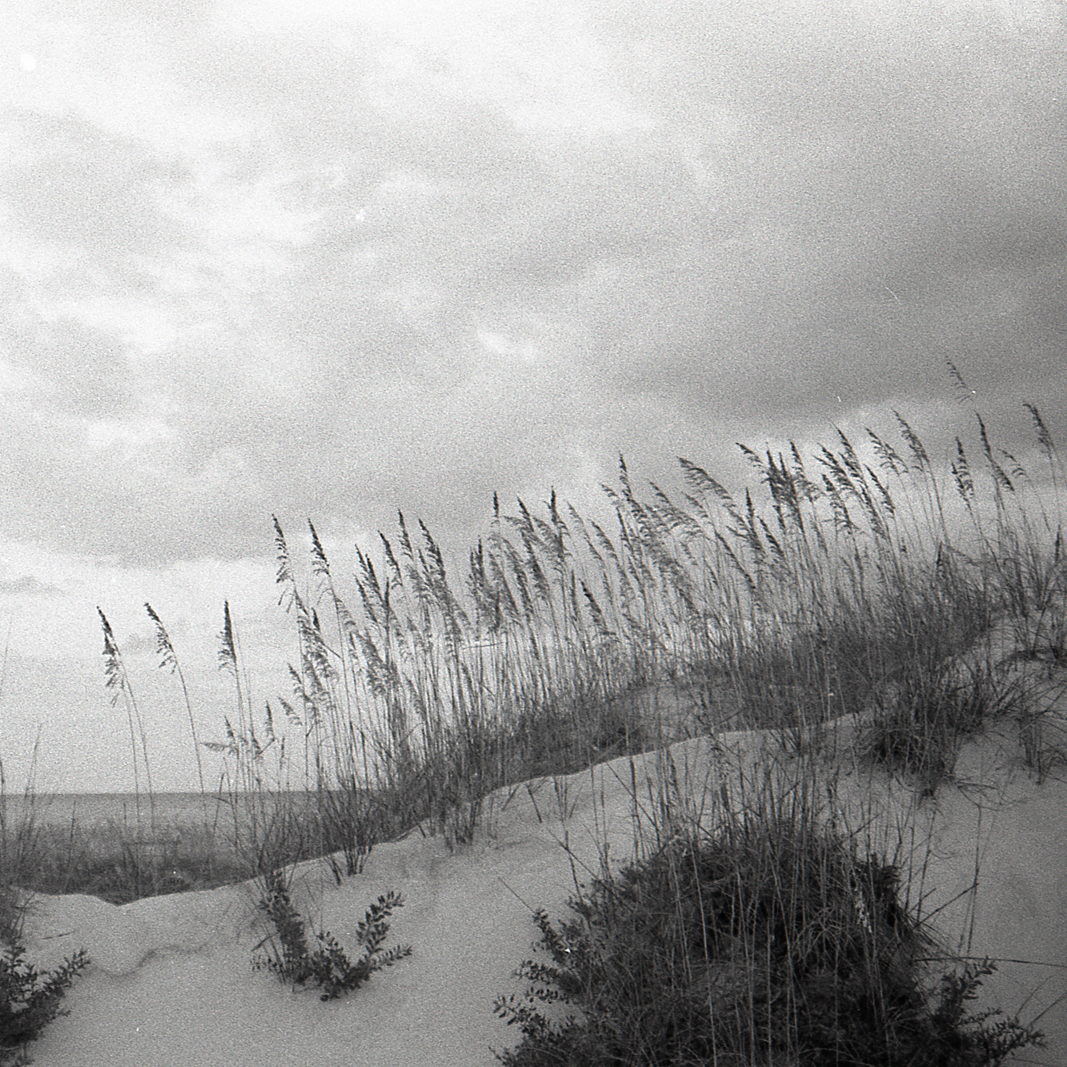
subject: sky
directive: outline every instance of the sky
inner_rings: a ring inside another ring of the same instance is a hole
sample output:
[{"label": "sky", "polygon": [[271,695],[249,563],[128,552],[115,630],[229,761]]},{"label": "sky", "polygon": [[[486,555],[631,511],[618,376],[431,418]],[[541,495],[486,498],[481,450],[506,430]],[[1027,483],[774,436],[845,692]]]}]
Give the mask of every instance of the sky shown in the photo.
[{"label": "sky", "polygon": [[[0,17],[0,391],[5,436],[0,463],[0,749],[9,788],[21,788],[37,740],[37,787],[86,792],[133,788],[123,713],[104,692],[98,607],[108,616],[144,703],[160,789],[195,788],[185,710],[157,663],[146,600],[159,612],[193,681],[202,733],[220,732],[229,692],[215,665],[216,638],[228,600],[246,657],[268,696],[281,689],[295,643],[274,586],[273,514],[299,549],[312,519],[337,569],[404,515],[422,520],[458,559],[489,524],[493,495],[538,505],[554,487],[580,511],[597,508],[623,454],[635,481],[678,487],[676,456],[688,457],[734,488],[750,479],[734,441],[757,448],[832,442],[835,431],[892,433],[897,409],[942,459],[982,411],[997,443],[1036,467],[1040,458],[1023,401],[1037,403],[1055,439],[1067,442],[1067,291],[1067,11],[1057,3],[804,0],[771,5],[740,0],[389,0],[169,0],[8,0]],[[950,359],[965,377],[969,395],[945,371]]]}]

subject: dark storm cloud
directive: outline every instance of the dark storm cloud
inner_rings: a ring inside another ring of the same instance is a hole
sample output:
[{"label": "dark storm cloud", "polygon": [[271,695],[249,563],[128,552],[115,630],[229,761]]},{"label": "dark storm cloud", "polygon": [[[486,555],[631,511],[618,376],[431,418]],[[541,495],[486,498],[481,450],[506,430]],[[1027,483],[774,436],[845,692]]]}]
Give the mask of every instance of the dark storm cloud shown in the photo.
[{"label": "dark storm cloud", "polygon": [[109,332],[89,327],[79,320],[70,317],[37,323],[31,328],[10,325],[4,331],[7,350],[13,367],[28,374],[35,385],[42,405],[72,418],[96,418],[120,416],[127,411],[132,395],[131,366],[126,357],[125,346]]},{"label": "dark storm cloud", "polygon": [[[1057,357],[1064,339],[1067,54],[1060,33],[1024,36],[935,12],[881,14],[831,5],[785,9],[730,3],[593,5],[577,54],[587,63],[564,94],[538,72],[569,52],[547,17],[533,55],[480,54],[468,43],[432,46],[369,25],[288,33],[225,29],[198,14],[177,24],[129,18],[183,105],[215,122],[176,167],[146,139],[111,137],[82,118],[15,117],[25,158],[5,178],[10,221],[27,240],[82,249],[69,283],[83,296],[101,284],[83,265],[106,255],[112,292],[153,294],[177,324],[171,350],[146,357],[91,331],[82,337],[62,316],[16,363],[47,384],[38,409],[94,445],[90,455],[48,423],[24,433],[20,463],[53,473],[47,511],[80,548],[142,561],[203,553],[232,556],[259,551],[271,510],[388,528],[396,507],[420,514],[462,543],[487,515],[492,493],[544,495],[557,480],[609,477],[622,451],[639,475],[661,479],[679,452],[700,460],[730,451],[734,440],[817,434],[837,420],[950,397],[944,362],[952,359],[996,414],[1065,386]],[[37,288],[56,300],[59,270]],[[159,205],[182,217],[181,235]]]},{"label": "dark storm cloud", "polygon": [[[619,389],[651,392],[696,409],[742,411],[754,422],[779,427],[825,411],[833,399],[876,404],[926,396],[948,357],[1009,392],[1054,370],[1051,352],[1062,340],[1067,171],[1064,148],[1067,71],[1061,37],[1025,39],[976,22],[921,18],[882,21],[833,9],[776,13],[762,6],[671,4],[653,20],[643,4],[600,24],[618,48],[618,74],[651,110],[691,131],[717,178],[716,226],[681,249],[657,249],[596,296],[602,368]],[[714,124],[724,108],[735,132],[716,141]]]},{"label": "dark storm cloud", "polygon": [[81,116],[69,112],[61,115],[23,111],[8,115],[13,158],[22,157],[17,166],[9,165],[0,177],[0,202],[7,206],[7,224],[35,241],[85,247],[101,258],[154,250],[173,233],[159,208],[158,195],[161,186],[172,184],[181,176],[173,166],[140,141],[109,135]]},{"label": "dark storm cloud", "polygon": [[[478,457],[516,392],[488,394],[478,417],[482,433],[465,433],[447,405],[429,406],[430,419],[455,428],[421,435],[436,447],[420,452],[399,410],[376,425],[402,443],[394,458],[381,461],[385,487],[434,496],[417,472],[440,469],[428,456],[450,456],[445,476],[457,496],[523,466],[506,459],[540,435],[557,436],[583,424],[580,436],[600,449],[602,463],[619,450],[643,452],[641,409],[658,417],[661,445],[673,430],[729,449],[732,435],[802,434],[857,407],[887,410],[953,393],[944,362],[950,359],[974,378],[993,413],[1019,406],[1021,388],[1061,375],[1051,354],[1061,335],[1063,214],[1056,208],[1065,185],[1060,96],[1067,68],[1061,55],[1038,44],[1019,45],[982,26],[947,26],[925,37],[898,23],[854,25],[816,14],[798,27],[791,18],[718,21],[723,9],[686,9],[683,20],[650,23],[644,37],[623,19],[615,33],[616,71],[638,109],[658,115],[658,125],[616,136],[581,134],[562,147],[528,139],[496,180],[491,161],[503,124],[483,141],[468,137],[469,160],[487,160],[480,178],[447,194],[431,193],[396,212],[402,270],[433,277],[438,308],[461,333],[461,309],[473,307],[498,320],[517,307],[577,327],[588,340],[567,383],[585,391],[577,406],[565,404],[555,367],[534,371],[517,393],[544,413],[541,419],[512,418],[510,445]],[[423,339],[354,301],[339,322],[367,343],[370,370],[429,366]],[[551,480],[560,453],[540,448],[525,468]],[[456,344],[443,368],[456,383],[472,372]],[[709,176],[701,183],[679,149],[687,140]]]}]

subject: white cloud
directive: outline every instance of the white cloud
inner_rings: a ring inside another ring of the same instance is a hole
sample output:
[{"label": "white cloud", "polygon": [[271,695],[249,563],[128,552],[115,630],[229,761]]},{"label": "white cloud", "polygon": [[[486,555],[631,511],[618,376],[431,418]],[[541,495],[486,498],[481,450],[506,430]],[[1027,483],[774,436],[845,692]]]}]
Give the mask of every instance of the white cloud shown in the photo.
[{"label": "white cloud", "polygon": [[18,370],[8,361],[0,358],[0,392],[12,394],[26,391],[32,387],[32,378],[23,370]]},{"label": "white cloud", "polygon": [[90,423],[86,430],[86,443],[90,450],[97,452],[118,447],[124,459],[129,460],[142,451],[145,447],[174,436],[173,430],[164,422],[158,419],[151,418],[121,422],[114,420],[100,420]]}]

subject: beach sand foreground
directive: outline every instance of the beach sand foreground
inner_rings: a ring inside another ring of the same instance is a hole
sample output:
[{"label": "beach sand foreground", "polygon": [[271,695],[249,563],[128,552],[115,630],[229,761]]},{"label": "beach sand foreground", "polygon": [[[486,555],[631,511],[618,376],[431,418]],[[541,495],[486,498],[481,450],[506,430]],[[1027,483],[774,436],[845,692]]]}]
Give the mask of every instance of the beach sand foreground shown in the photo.
[{"label": "beach sand foreground", "polygon": [[[363,873],[337,885],[325,861],[306,862],[295,869],[293,900],[317,930],[322,925],[349,947],[370,902],[392,889],[402,893],[406,904],[393,913],[387,945],[410,944],[413,954],[377,974],[353,995],[323,1004],[311,989],[294,993],[267,972],[251,970],[251,951],[267,931],[251,884],[141,900],[119,908],[86,896],[37,897],[25,923],[29,958],[46,968],[84,947],[93,965],[76,979],[64,1003],[71,1013],[54,1021],[28,1050],[38,1067],[152,1067],[297,1065],[323,1067],[487,1067],[496,1062],[490,1049],[512,1047],[522,1035],[492,1015],[493,998],[525,989],[513,972],[538,939],[531,909],[544,908],[555,921],[567,915],[566,899],[598,869],[599,850],[607,840],[614,868],[632,858],[635,820],[633,781],[647,798],[645,783],[664,771],[663,754],[650,753],[631,762],[625,757],[559,780],[543,779],[497,793],[474,843],[450,852],[442,838],[418,834],[374,848]],[[937,912],[935,926],[952,950],[1004,960],[984,984],[978,1006],[992,1002],[1027,1021],[1067,993],[1067,782],[1056,772],[1039,784],[1019,766],[1017,742],[994,729],[962,751],[956,783],[943,784],[934,800],[920,800],[904,784],[839,763],[838,799],[879,850],[902,823],[910,827],[906,848],[927,861],[921,887],[916,872],[911,889],[925,896],[924,913]],[[757,731],[679,742],[668,749],[685,792],[718,797],[724,780],[738,796],[738,776],[768,765],[770,737]],[[1067,1005],[1065,1000],[1041,1018],[1049,1048],[1025,1050],[1026,1062],[1067,1066]],[[968,893],[978,860],[978,893]]]}]

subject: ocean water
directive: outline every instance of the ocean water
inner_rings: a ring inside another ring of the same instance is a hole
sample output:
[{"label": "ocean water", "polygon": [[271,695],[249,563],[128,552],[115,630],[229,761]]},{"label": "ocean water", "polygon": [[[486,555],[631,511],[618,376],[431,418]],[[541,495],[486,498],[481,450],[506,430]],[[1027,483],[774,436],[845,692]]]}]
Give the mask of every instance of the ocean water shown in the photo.
[{"label": "ocean water", "polygon": [[[161,832],[171,828],[204,826],[206,819],[225,828],[233,826],[233,807],[230,796],[182,792],[155,794],[151,801],[145,793],[139,798],[133,793],[61,793],[37,795],[30,798],[20,795],[5,797],[3,801],[7,826],[17,826],[22,819],[32,813],[35,823],[40,826],[69,828],[72,822],[84,829],[98,827],[120,827],[134,834],[139,828],[147,834],[153,825]],[[313,803],[314,794],[295,792],[275,797],[301,807]],[[236,806],[239,814],[247,808],[248,796],[237,795]]]}]

